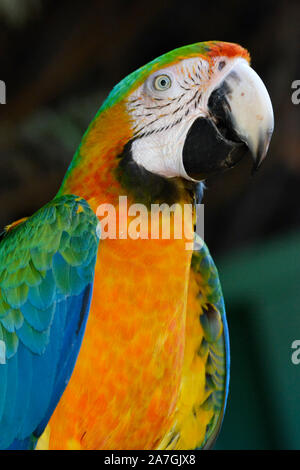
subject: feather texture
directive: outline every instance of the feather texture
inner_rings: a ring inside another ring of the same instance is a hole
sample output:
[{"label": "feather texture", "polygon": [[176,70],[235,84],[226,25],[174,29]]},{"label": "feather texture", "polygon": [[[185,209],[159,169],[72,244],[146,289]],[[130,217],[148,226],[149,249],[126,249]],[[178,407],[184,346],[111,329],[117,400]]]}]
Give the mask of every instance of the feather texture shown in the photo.
[{"label": "feather texture", "polygon": [[186,318],[186,340],[184,362],[180,392],[172,427],[166,434],[157,448],[167,450],[205,448],[211,447],[217,435],[221,425],[227,398],[229,381],[229,341],[224,303],[217,271],[213,261],[205,244],[199,251],[194,251],[192,258]]},{"label": "feather texture", "polygon": [[0,367],[0,449],[22,449],[33,448],[38,438],[43,431],[70,378],[80,346],[89,310],[98,244],[98,238],[96,234],[97,218],[84,200],[74,196],[64,196],[55,199],[31,217],[9,229],[0,246],[0,337],[4,351]]}]

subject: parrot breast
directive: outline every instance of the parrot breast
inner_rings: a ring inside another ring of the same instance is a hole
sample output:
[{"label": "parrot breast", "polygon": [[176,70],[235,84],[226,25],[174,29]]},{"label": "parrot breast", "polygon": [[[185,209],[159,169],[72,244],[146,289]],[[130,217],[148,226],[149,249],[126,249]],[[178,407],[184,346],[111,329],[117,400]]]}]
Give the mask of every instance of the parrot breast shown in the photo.
[{"label": "parrot breast", "polygon": [[50,422],[50,449],[78,448],[83,449],[154,449],[171,425],[178,397],[183,365],[185,338],[185,316],[191,252],[185,249],[186,239],[176,240],[106,240],[102,242],[96,269],[93,299],[85,336],[76,367],[69,384]]}]

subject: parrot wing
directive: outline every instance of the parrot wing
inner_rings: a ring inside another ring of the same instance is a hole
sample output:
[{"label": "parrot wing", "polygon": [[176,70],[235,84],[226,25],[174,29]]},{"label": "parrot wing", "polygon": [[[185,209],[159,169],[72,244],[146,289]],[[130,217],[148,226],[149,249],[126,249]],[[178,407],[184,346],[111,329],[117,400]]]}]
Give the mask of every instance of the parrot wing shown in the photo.
[{"label": "parrot wing", "polygon": [[206,246],[196,235],[196,240],[201,249],[193,252],[192,258],[187,302],[186,325],[186,339],[183,371],[179,397],[172,426],[161,442],[158,448],[168,450],[206,448],[210,448],[214,443],[222,423],[227,398],[229,382],[229,338],[223,298],[217,270]]},{"label": "parrot wing", "polygon": [[97,228],[98,220],[84,199],[70,195],[56,198],[32,216],[18,225],[13,224],[0,244],[0,449],[25,449],[34,448],[37,440],[46,426],[71,376],[81,344],[90,306],[98,243]]}]

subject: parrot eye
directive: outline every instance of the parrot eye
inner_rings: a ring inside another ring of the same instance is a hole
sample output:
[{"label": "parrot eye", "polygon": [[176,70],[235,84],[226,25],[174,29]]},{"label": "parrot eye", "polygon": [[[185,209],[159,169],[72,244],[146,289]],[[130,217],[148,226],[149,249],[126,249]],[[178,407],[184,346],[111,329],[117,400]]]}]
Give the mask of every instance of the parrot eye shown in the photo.
[{"label": "parrot eye", "polygon": [[169,76],[165,75],[158,75],[154,80],[154,88],[159,91],[163,91],[171,87],[171,80]]}]

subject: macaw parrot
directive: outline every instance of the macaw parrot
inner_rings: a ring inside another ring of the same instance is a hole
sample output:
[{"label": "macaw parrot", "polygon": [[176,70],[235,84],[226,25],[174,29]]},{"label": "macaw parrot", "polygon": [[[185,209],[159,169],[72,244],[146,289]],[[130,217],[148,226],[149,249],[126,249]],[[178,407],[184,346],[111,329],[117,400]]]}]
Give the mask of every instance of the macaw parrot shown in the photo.
[{"label": "macaw parrot", "polygon": [[[250,65],[248,51],[236,44],[212,41],[178,48],[152,61],[123,79],[111,92],[87,130],[68,170],[57,195],[31,217],[20,220],[7,227],[0,245],[0,449],[194,449],[211,448],[221,426],[227,399],[229,382],[229,340],[223,298],[217,270],[205,244],[194,250],[186,249],[186,242],[193,236],[196,204],[200,202],[205,178],[232,167],[249,153],[258,167],[266,155],[273,129],[273,113],[270,98],[262,81]],[[161,217],[154,222],[147,215],[148,237],[130,237],[124,227],[132,219],[131,214],[121,215],[120,196],[127,198],[128,204],[161,205]],[[181,238],[150,237],[151,230],[161,228],[166,208],[174,204],[191,207],[184,224],[187,230]],[[104,205],[115,209],[117,229],[115,237],[104,236],[106,226],[97,211]]]}]

